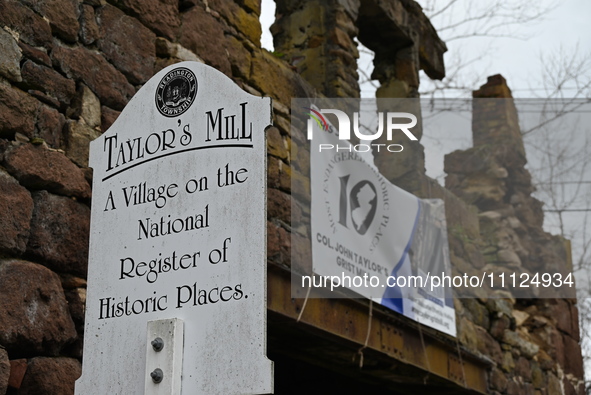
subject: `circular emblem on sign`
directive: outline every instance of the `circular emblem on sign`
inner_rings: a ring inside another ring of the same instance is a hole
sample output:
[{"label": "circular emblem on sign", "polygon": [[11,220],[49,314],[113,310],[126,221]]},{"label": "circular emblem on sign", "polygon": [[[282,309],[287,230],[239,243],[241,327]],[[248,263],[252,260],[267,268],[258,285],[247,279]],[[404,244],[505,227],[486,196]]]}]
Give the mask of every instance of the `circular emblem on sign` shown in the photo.
[{"label": "circular emblem on sign", "polygon": [[159,83],[156,92],[156,106],[160,113],[167,117],[176,117],[188,110],[194,101],[197,91],[197,81],[195,75],[191,70],[181,67],[168,72]]}]

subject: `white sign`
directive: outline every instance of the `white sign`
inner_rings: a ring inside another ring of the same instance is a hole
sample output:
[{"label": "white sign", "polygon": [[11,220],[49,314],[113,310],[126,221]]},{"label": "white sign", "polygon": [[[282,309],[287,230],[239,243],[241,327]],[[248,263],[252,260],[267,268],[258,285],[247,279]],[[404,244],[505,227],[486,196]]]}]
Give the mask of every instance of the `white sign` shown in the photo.
[{"label": "white sign", "polygon": [[216,69],[194,62],[182,62],[162,70],[141,88],[108,131],[91,143],[90,163],[94,174],[83,368],[83,374],[76,384],[76,394],[132,394],[159,393],[158,388],[176,388],[164,367],[157,373],[147,366],[146,356],[149,321],[167,320],[177,333],[174,345],[164,343],[163,348],[182,349],[181,394],[260,394],[273,392],[273,365],[266,357],[266,156],[265,129],[271,122],[271,103],[269,98],[259,98],[246,93]]},{"label": "white sign", "polygon": [[[314,128],[311,144],[311,217],[313,272],[318,275],[313,280],[303,281],[302,286],[345,287],[394,310],[416,321],[451,335],[456,336],[455,312],[449,288],[442,285],[434,286],[432,279],[450,273],[450,264],[444,208],[442,200],[423,200],[393,185],[383,177],[373,163],[373,158],[355,149],[348,141],[338,140],[334,128],[326,127],[320,128],[313,122],[307,125]],[[323,149],[330,146],[340,148],[331,150]]]}]

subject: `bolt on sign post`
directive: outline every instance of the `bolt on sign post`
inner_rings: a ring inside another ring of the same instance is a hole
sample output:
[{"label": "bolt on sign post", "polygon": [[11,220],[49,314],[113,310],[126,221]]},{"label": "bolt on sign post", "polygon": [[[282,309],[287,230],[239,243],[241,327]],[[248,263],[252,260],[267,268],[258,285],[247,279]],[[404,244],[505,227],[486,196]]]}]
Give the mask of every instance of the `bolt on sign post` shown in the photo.
[{"label": "bolt on sign post", "polygon": [[264,394],[273,392],[273,363],[266,358],[266,158],[265,129],[271,122],[271,100],[247,94],[216,69],[196,62],[183,62],[168,67],[157,74],[140,89],[110,129],[90,144],[90,163],[94,173],[83,367],[83,373],[76,385],[76,394]]}]

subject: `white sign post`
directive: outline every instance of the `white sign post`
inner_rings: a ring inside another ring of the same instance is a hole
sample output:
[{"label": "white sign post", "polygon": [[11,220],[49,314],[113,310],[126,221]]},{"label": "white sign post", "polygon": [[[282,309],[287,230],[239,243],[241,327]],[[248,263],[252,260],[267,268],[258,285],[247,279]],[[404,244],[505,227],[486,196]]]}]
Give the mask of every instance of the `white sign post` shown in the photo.
[{"label": "white sign post", "polygon": [[186,62],[173,65],[159,72],[138,92],[108,131],[91,143],[90,162],[94,175],[83,369],[83,374],[76,384],[76,394],[264,394],[273,392],[273,364],[266,357],[266,158],[265,129],[271,122],[271,103],[269,98],[259,98],[246,93],[217,70],[197,62]]}]

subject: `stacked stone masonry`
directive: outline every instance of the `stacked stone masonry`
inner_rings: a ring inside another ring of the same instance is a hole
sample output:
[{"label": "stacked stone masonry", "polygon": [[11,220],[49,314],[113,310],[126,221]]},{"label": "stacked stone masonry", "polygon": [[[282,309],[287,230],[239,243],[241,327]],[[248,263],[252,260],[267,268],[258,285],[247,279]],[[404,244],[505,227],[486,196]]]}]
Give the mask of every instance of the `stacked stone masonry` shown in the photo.
[{"label": "stacked stone masonry", "polygon": [[[477,269],[494,272],[520,273],[571,271],[567,240],[544,233],[542,203],[530,195],[534,190],[529,172],[525,169],[526,157],[518,121],[518,114],[512,99],[511,92],[502,76],[497,75],[489,78],[486,84],[473,94],[473,148],[463,151],[455,151],[445,157],[446,188],[465,201],[478,209],[479,235],[459,235],[450,238],[452,257],[457,268],[462,268],[469,273]],[[490,388],[499,393],[518,394],[584,393],[582,356],[579,341],[578,313],[575,299],[514,299],[507,291],[498,291],[498,296],[508,296],[498,299],[473,298],[456,300],[459,320],[459,336],[462,342],[493,358],[496,364],[490,377]],[[477,256],[467,254],[466,247],[471,244],[480,247]],[[451,233],[461,233],[461,228],[452,229]]]},{"label": "stacked stone masonry", "polygon": [[[186,60],[203,62],[221,71],[249,93],[273,97],[274,127],[268,129],[268,264],[289,267],[292,247],[305,257],[311,253],[304,237],[290,228],[290,219],[309,216],[305,209],[290,205],[292,181],[309,190],[309,156],[304,135],[290,134],[290,100],[294,97],[358,97],[356,39],[376,52],[374,78],[380,82],[377,97],[418,97],[419,69],[432,78],[443,78],[445,46],[418,5],[413,0],[277,0],[276,21],[272,28],[276,51],[272,53],[260,48],[260,0],[0,0],[0,394],[73,394],[74,382],[81,372],[92,172],[88,167],[88,144],[108,128],[138,89],[155,73],[169,65]],[[532,189],[521,142],[509,109],[506,129],[493,133],[484,125],[475,125],[475,148],[446,157],[447,190],[424,176],[424,155],[420,146],[392,162],[392,157],[377,157],[378,166],[391,181],[422,197],[439,197],[446,200],[452,256],[457,266],[481,268],[501,259],[523,269],[565,259],[564,242],[542,232],[541,204],[530,196]],[[487,299],[483,297],[456,301],[459,335],[462,346],[491,360],[488,392],[496,394],[583,394],[582,367],[576,304],[574,300],[517,301],[511,298]],[[508,97],[510,91],[498,76],[476,94],[482,97]],[[466,172],[464,162],[485,149],[491,160]],[[504,144],[501,140],[509,136],[517,144]],[[299,165],[291,166],[295,154]]]}]

